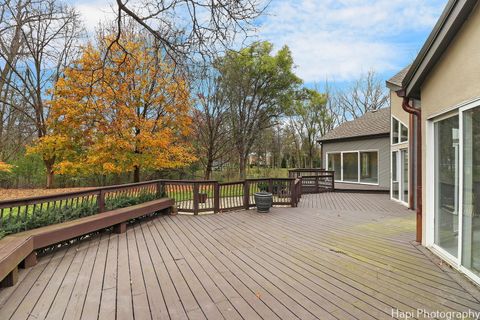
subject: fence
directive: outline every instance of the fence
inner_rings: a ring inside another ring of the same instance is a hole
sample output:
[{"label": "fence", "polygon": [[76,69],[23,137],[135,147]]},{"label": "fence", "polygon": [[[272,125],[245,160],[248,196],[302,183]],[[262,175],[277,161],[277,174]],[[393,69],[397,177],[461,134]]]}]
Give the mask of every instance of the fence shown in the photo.
[{"label": "fence", "polygon": [[272,192],[274,197],[273,205],[296,206],[301,196],[300,180],[291,178],[279,179],[248,179],[243,181],[224,183],[213,181],[179,180],[158,180],[114,186],[95,188],[74,192],[14,200],[0,201],[0,238],[8,234],[72,220],[119,208],[133,205],[164,197],[173,198],[179,211],[197,214],[204,212],[218,212],[243,208],[247,209],[255,206],[254,193],[262,190]]},{"label": "fence", "polygon": [[281,205],[286,206],[296,206],[300,198],[300,180],[291,178],[272,178],[270,179],[248,179],[241,181],[222,183],[215,181],[162,181],[166,196],[175,200],[177,208],[181,212],[188,212],[196,214],[203,212],[216,212],[240,209],[248,209],[255,206],[254,193],[260,191],[267,191],[273,193],[273,205],[277,206]]},{"label": "fence", "polygon": [[289,177],[292,178],[301,179],[302,186],[302,190],[301,192],[305,194],[310,193],[315,193],[330,192],[335,190],[335,172],[322,169],[313,168],[309,169],[295,169],[289,170]]}]

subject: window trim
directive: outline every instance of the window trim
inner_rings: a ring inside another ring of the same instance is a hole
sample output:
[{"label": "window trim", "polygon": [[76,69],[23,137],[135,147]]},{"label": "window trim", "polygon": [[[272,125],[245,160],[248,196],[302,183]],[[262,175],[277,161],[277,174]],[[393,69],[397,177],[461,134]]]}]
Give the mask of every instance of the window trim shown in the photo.
[{"label": "window trim", "polygon": [[[340,154],[340,180],[335,178],[335,182],[350,184],[367,185],[377,186],[380,185],[380,154],[379,149],[363,149],[359,150],[335,151],[326,152],[326,169],[329,170],[329,165],[328,167],[329,159],[329,154]],[[377,152],[377,183],[365,182],[360,182],[361,176],[361,158],[359,154],[363,152]],[[353,181],[344,181],[343,176],[343,153],[357,153],[358,158],[357,159],[357,165],[358,175],[357,182]]]},{"label": "window trim", "polygon": [[[395,146],[407,143],[409,142],[409,132],[410,128],[403,122],[395,116],[391,115],[391,125],[390,136],[391,136],[390,140],[391,146]],[[398,130],[398,137],[399,141],[396,143],[393,142],[393,122],[394,118],[399,123]],[[403,141],[401,141],[401,125],[402,125],[407,128],[407,140]]]}]

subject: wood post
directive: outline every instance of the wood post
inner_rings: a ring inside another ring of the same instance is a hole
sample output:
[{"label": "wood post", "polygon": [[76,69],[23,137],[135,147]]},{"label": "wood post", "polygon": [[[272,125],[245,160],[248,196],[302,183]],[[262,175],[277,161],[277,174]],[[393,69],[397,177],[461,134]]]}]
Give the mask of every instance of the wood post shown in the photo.
[{"label": "wood post", "polygon": [[248,180],[245,180],[243,184],[243,200],[244,208],[245,210],[249,210],[250,206],[250,184]]},{"label": "wood post", "polygon": [[193,187],[193,207],[194,215],[198,215],[199,211],[199,184],[196,182],[194,182]]},{"label": "wood post", "polygon": [[291,207],[296,207],[296,197],[297,199],[296,192],[296,181],[294,180],[291,181],[290,191],[291,203]]},{"label": "wood post", "polygon": [[214,185],[214,213],[216,213],[220,212],[220,186],[218,182],[215,182]]},{"label": "wood post", "polygon": [[319,193],[320,192],[319,183],[319,177],[317,176],[315,176],[315,187],[316,193]]},{"label": "wood post", "polygon": [[15,285],[18,281],[18,267],[15,267],[0,283],[0,288],[10,287]]},{"label": "wood post", "polygon": [[164,193],[165,185],[164,181],[158,181],[156,185],[156,194],[157,198],[161,198],[161,197],[165,196],[165,191]]},{"label": "wood post", "polygon": [[105,211],[105,192],[102,190],[100,190],[98,197],[98,212],[100,213]]},{"label": "wood post", "polygon": [[127,224],[128,223],[124,222],[116,225],[114,225],[113,229],[114,233],[119,234],[125,233],[127,228]]},{"label": "wood post", "polygon": [[33,251],[21,262],[20,267],[25,269],[28,268],[35,266],[37,263],[37,255],[35,251]]}]

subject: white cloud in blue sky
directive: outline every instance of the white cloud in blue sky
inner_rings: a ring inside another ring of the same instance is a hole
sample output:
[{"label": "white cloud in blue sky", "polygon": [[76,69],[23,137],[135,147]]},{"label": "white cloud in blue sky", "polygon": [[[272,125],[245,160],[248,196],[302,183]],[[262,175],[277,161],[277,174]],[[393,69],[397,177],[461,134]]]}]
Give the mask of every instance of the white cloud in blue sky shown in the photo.
[{"label": "white cloud in blue sky", "polygon": [[292,50],[299,76],[307,82],[322,82],[326,80],[341,82],[350,81],[369,69],[374,69],[383,77],[388,77],[411,62],[427,37],[441,13],[447,1],[443,0],[301,0],[293,1],[273,0],[268,10],[268,16],[262,19],[258,31],[258,38],[271,41],[278,47],[286,44]]},{"label": "white cloud in blue sky", "polygon": [[[318,82],[322,83],[327,79],[338,83],[349,82],[368,70],[375,69],[381,77],[386,79],[411,62],[427,37],[448,0],[272,0],[264,16],[257,21],[258,29],[255,39],[272,41],[277,49],[284,45],[288,45],[292,51],[299,76],[308,83]],[[113,18],[112,2],[99,0],[87,0],[75,2],[90,32],[99,21]]]}]

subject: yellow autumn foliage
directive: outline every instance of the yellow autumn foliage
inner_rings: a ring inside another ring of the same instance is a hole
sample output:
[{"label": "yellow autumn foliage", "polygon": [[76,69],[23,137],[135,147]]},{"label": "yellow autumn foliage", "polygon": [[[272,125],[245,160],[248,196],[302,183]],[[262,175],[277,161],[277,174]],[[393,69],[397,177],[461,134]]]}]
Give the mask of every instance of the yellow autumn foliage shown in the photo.
[{"label": "yellow autumn foliage", "polygon": [[174,168],[185,166],[195,160],[188,137],[190,133],[192,104],[186,82],[180,77],[174,75],[173,68],[162,57],[161,51],[156,49],[141,34],[125,33],[120,40],[121,45],[113,44],[107,59],[103,59],[104,52],[111,42],[110,36],[101,40],[97,46],[89,45],[83,48],[81,56],[64,74],[56,83],[53,94],[54,98],[50,104],[49,134],[30,148],[30,152],[41,153],[44,157],[56,158],[55,172],[65,174],[99,174],[128,172],[136,168],[151,169]]},{"label": "yellow autumn foliage", "polygon": [[13,167],[13,166],[6,163],[0,161],[0,172],[11,172],[11,170]]}]

